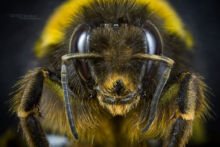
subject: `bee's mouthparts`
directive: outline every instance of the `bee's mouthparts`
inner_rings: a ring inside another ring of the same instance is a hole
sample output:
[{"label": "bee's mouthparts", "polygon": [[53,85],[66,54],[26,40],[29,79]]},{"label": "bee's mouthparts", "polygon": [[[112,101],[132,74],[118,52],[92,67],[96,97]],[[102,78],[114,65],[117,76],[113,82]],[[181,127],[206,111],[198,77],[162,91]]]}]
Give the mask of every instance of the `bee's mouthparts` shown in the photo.
[{"label": "bee's mouthparts", "polygon": [[136,93],[131,93],[131,94],[125,97],[126,98],[120,97],[115,97],[113,98],[107,95],[104,95],[103,102],[110,104],[127,104],[132,103],[135,97],[136,97]]}]

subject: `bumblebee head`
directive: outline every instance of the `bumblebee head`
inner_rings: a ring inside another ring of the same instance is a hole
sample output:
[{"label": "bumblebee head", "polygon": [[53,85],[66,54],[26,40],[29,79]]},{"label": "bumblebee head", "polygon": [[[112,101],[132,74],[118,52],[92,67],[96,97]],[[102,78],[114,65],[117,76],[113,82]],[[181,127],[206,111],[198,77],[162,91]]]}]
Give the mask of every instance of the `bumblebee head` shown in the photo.
[{"label": "bumblebee head", "polygon": [[[76,92],[75,96],[82,100],[89,92],[96,93],[93,95],[102,107],[106,108],[112,115],[124,115],[140,104],[140,109],[136,109],[140,117],[143,115],[148,121],[144,131],[148,129],[154,118],[161,93],[168,79],[174,61],[176,63],[172,72],[173,76],[178,74],[175,72],[184,70],[184,66],[185,60],[183,61],[182,55],[187,56],[184,52],[192,47],[193,43],[191,36],[185,28],[181,20],[169,4],[164,0],[73,0],[65,2],[61,7],[59,7],[49,21],[36,45],[35,51],[38,58],[46,58],[49,65],[54,65],[53,70],[59,71],[61,65],[61,78],[65,101],[66,110],[70,125],[74,128],[68,90],[68,85],[73,89],[72,92]],[[66,62],[71,60],[73,63],[70,68],[72,72],[68,71]],[[149,115],[144,113],[146,108],[149,109]],[[72,75],[69,83],[67,74]],[[69,42],[69,53],[66,47]]]},{"label": "bumblebee head", "polygon": [[[99,0],[90,0],[79,1],[69,1],[59,8],[48,23],[40,40],[36,46],[36,54],[40,59],[51,52],[51,46],[62,44],[68,40],[69,44],[69,54],[63,56],[63,61],[72,58],[76,70],[83,84],[87,86],[90,90],[95,91],[100,105],[109,110],[112,115],[124,115],[137,105],[144,96],[146,100],[152,100],[157,86],[162,87],[158,78],[163,77],[162,73],[165,68],[163,63],[171,65],[172,61],[164,57],[164,55],[170,57],[176,61],[181,60],[175,54],[192,45],[192,41],[189,34],[185,29],[180,19],[174,11],[166,1],[156,0]],[[61,54],[56,54],[59,62],[61,57],[66,51],[56,51]]]},{"label": "bumblebee head", "polygon": [[[87,23],[81,24],[76,28],[71,36],[69,52],[75,55],[81,55],[82,58],[74,60],[74,65],[77,72],[83,82],[90,86],[89,88],[96,91],[98,100],[101,105],[109,110],[110,113],[114,115],[124,115],[138,104],[143,93],[143,85],[146,85],[146,81],[151,84],[152,77],[146,80],[147,75],[152,75],[152,69],[157,69],[155,61],[138,59],[136,55],[153,55],[160,56],[162,53],[162,41],[158,29],[149,21],[140,26],[125,24],[116,24],[108,23],[91,25]],[[150,88],[154,87],[152,83]],[[149,91],[149,95],[153,95]]]}]

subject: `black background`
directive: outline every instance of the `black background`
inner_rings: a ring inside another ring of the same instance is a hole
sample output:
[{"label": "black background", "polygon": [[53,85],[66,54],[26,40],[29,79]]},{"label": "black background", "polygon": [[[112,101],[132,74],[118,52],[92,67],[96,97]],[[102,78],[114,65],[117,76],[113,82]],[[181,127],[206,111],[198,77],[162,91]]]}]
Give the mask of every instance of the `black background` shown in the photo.
[{"label": "black background", "polygon": [[[62,0],[39,0],[35,1],[27,0],[8,0],[1,3],[0,16],[1,20],[0,25],[0,67],[0,117],[0,137],[10,126],[16,128],[16,121],[15,116],[10,115],[9,111],[9,105],[7,101],[10,99],[9,93],[11,92],[16,81],[30,69],[35,65],[32,49],[36,40],[40,35],[40,33],[46,22],[49,16],[54,10],[56,6],[62,3]],[[220,112],[219,108],[220,100],[219,101],[220,93],[219,85],[220,81],[220,46],[219,48],[220,40],[220,28],[219,30],[220,22],[219,20],[220,16],[220,10],[218,0],[169,0],[180,15],[189,29],[193,34],[197,43],[196,50],[196,54],[195,67],[200,74],[205,77],[205,81],[211,89],[213,94],[209,98],[213,105],[212,108],[215,113],[215,118],[207,120],[207,136],[209,142],[205,145],[212,144],[220,144],[220,125],[219,127],[220,120],[219,116]]]}]

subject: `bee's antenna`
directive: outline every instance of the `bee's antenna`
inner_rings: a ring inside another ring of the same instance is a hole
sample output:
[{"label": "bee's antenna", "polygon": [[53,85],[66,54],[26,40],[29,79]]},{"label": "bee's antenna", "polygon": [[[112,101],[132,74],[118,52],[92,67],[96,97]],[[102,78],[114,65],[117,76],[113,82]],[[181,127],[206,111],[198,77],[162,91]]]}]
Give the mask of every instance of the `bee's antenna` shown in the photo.
[{"label": "bee's antenna", "polygon": [[68,87],[67,69],[66,65],[64,64],[66,63],[62,63],[61,72],[61,80],[63,91],[64,96],[65,100],[65,109],[68,120],[70,125],[71,131],[73,135],[76,138],[74,139],[78,139],[78,135],[75,127],[74,120],[73,118],[71,105],[69,96]]},{"label": "bee's antenna", "polygon": [[142,131],[142,133],[146,132],[148,130],[152,123],[155,117],[157,109],[158,101],[159,103],[160,96],[165,85],[168,79],[172,68],[175,61],[169,58],[164,56],[154,55],[144,54],[140,53],[133,56],[135,58],[144,59],[162,62],[166,64],[167,67],[165,69],[161,77],[157,86],[154,94],[153,97],[151,104],[148,120],[147,124]]},{"label": "bee's antenna", "polygon": [[159,100],[160,96],[165,85],[169,77],[171,71],[171,67],[167,66],[165,69],[165,70],[159,81],[159,83],[156,89],[152,100],[150,109],[149,118],[147,124],[143,130],[142,129],[142,133],[146,132],[148,130],[152,123],[155,117],[157,109],[157,107]]},{"label": "bee's antenna", "polygon": [[[68,53],[70,54],[63,55],[61,59],[62,60],[61,73],[61,80],[62,86],[65,102],[65,109],[68,120],[70,125],[71,131],[76,140],[77,138],[78,140],[78,135],[75,126],[73,116],[70,100],[69,95],[68,81],[67,68],[65,62],[69,60],[70,59],[81,59],[88,58],[86,59],[95,58],[99,58],[103,57],[97,54],[87,53]],[[76,94],[72,93],[74,97],[79,97]]]}]

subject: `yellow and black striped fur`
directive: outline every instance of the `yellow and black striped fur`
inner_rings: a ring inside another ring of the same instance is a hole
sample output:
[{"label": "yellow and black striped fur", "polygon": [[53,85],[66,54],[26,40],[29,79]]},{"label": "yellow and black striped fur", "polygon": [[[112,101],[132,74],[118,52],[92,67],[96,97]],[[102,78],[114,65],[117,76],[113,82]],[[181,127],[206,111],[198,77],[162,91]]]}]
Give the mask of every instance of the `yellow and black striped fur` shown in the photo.
[{"label": "yellow and black striped fur", "polygon": [[[205,96],[206,86],[202,81],[200,76],[194,73],[192,65],[193,40],[190,34],[186,29],[179,17],[168,3],[164,0],[68,0],[58,8],[51,17],[42,33],[41,37],[36,44],[35,51],[36,55],[39,60],[38,67],[25,75],[23,79],[18,84],[18,90],[13,99],[13,109],[17,114],[19,118],[25,138],[30,146],[48,146],[48,142],[45,136],[45,130],[68,136],[73,144],[88,146],[150,146],[150,140],[157,140],[162,141],[163,146],[185,146],[192,133],[192,127],[193,123],[200,120],[207,111],[208,107]],[[144,54],[144,44],[142,27],[146,24],[150,24],[157,34],[156,41],[160,42],[161,53],[156,55],[171,58],[175,63],[172,68],[170,75],[167,82],[162,90],[155,112],[155,116],[149,128],[143,131],[148,121],[151,109],[153,97],[158,84],[158,77],[155,76],[159,70],[160,61],[151,61],[152,66],[156,66],[150,72],[146,72],[140,80],[142,69],[145,63],[143,60],[132,58],[137,54]],[[68,82],[70,97],[70,101],[73,114],[74,122],[79,138],[77,142],[72,134],[68,120],[65,114],[65,104],[61,78],[62,56],[71,53],[71,41],[73,33],[81,24],[87,24],[93,28],[90,34],[89,43],[89,53],[97,54],[103,58],[83,59],[66,63],[68,71]],[[105,102],[106,95],[111,96],[113,100],[126,98],[127,93],[135,93],[129,103],[116,103]],[[80,76],[78,67],[82,63],[88,65],[90,70]],[[83,79],[89,72],[92,74],[93,79]]]}]

